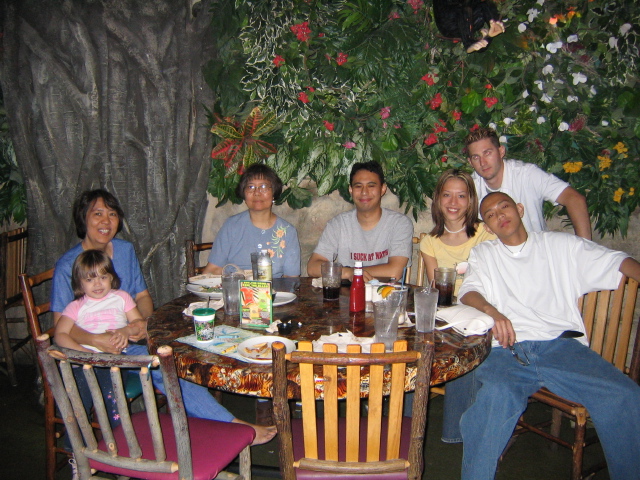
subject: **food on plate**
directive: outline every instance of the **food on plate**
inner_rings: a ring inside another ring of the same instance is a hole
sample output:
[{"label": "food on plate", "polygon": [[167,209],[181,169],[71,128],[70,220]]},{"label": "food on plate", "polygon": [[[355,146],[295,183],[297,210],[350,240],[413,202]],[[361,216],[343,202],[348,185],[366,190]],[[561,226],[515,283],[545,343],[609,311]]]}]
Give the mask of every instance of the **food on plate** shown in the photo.
[{"label": "food on plate", "polygon": [[202,292],[207,293],[222,293],[222,287],[220,286],[210,286],[212,287],[201,286],[200,288]]},{"label": "food on plate", "polygon": [[257,359],[271,359],[272,357],[271,346],[271,342],[262,342],[264,343],[259,343],[249,347],[245,347],[245,351],[249,357]]}]

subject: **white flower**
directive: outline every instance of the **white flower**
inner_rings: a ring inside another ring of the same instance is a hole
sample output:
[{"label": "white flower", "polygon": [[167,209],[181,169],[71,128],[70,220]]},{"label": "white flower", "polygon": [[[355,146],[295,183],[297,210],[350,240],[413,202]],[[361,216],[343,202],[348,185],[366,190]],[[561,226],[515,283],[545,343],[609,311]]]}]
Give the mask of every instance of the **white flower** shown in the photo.
[{"label": "white flower", "polygon": [[523,33],[527,28],[527,24],[523,22],[518,25],[518,29],[519,33]]},{"label": "white flower", "polygon": [[497,125],[495,123],[491,122],[490,124],[489,122],[489,127],[494,130],[498,129],[497,128]]},{"label": "white flower", "polygon": [[538,17],[539,11],[536,9],[532,8],[527,11],[528,19],[528,20],[530,23]]},{"label": "white flower", "polygon": [[626,35],[628,32],[632,27],[633,26],[629,23],[626,23],[622,25],[619,30],[621,35]]},{"label": "white flower", "polygon": [[546,93],[542,96],[541,100],[545,103],[550,103],[552,102],[552,98],[548,95]]},{"label": "white flower", "polygon": [[605,120],[602,120],[601,125],[606,127],[607,126],[609,125],[609,122]]},{"label": "white flower", "polygon": [[580,99],[576,96],[569,95],[568,97],[567,95],[567,102],[571,103],[572,102],[578,102],[579,100]]},{"label": "white flower", "polygon": [[574,34],[572,35],[570,35],[567,39],[567,43],[574,43],[578,41],[578,35]]},{"label": "white flower", "polygon": [[522,94],[523,99],[524,98],[527,98],[529,95],[529,93],[527,89],[525,89]]},{"label": "white flower", "polygon": [[535,105],[533,105],[529,107],[529,111],[532,112],[537,112],[538,110],[537,106]]},{"label": "white flower", "polygon": [[554,80],[554,83],[559,84],[564,84],[564,80],[558,78]]},{"label": "white flower", "polygon": [[615,37],[610,37],[608,43],[610,48],[617,48],[618,39]]},{"label": "white flower", "polygon": [[554,69],[552,65],[547,65],[542,69],[542,73],[545,75],[549,75],[552,74]]},{"label": "white flower", "polygon": [[507,117],[503,120],[505,124],[506,126],[507,124],[507,126],[514,122],[514,119]]},{"label": "white flower", "polygon": [[590,89],[590,94],[592,95],[596,95],[597,92],[594,86],[591,86]]},{"label": "white flower", "polygon": [[576,85],[580,83],[585,83],[587,80],[587,76],[579,72],[577,73],[572,73],[573,79],[573,84]]},{"label": "white flower", "polygon": [[565,122],[561,122],[558,127],[558,130],[561,131],[565,131],[569,129],[569,124],[568,124]]},{"label": "white flower", "polygon": [[503,135],[499,137],[499,141],[501,144],[505,144],[507,143],[507,139],[506,136]]},{"label": "white flower", "polygon": [[541,80],[538,80],[534,81],[534,83],[538,88],[541,91],[543,91],[543,82]]},{"label": "white flower", "polygon": [[542,6],[544,4],[545,0],[537,0],[537,2],[536,3]]},{"label": "white flower", "polygon": [[557,50],[561,48],[563,44],[561,41],[556,41],[558,42],[553,42],[546,45],[546,50],[553,54],[557,52]]},{"label": "white flower", "polygon": [[546,118],[543,116],[539,116],[536,121],[537,121],[538,124],[541,124],[546,122]]}]

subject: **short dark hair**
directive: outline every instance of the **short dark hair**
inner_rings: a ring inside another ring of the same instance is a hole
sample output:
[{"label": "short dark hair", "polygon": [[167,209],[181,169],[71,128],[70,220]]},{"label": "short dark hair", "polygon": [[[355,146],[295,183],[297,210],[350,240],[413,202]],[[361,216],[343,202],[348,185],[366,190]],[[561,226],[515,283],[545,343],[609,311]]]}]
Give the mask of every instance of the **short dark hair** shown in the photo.
[{"label": "short dark hair", "polygon": [[111,289],[118,289],[121,283],[120,279],[116,272],[111,259],[106,253],[100,250],[91,249],[84,251],[78,255],[75,260],[72,269],[71,285],[74,292],[75,299],[81,298],[85,294],[82,287],[82,280],[97,277],[101,275],[108,274],[112,276]]},{"label": "short dark hair", "polygon": [[479,208],[480,215],[482,216],[482,207],[484,203],[494,196],[499,195],[506,197],[507,201],[511,202],[513,205],[517,205],[517,203],[511,196],[506,193],[499,191],[492,191],[494,192],[490,192],[481,200]]},{"label": "short dark hair", "polygon": [[283,182],[272,168],[264,164],[258,163],[254,163],[247,168],[242,175],[236,189],[236,195],[243,200],[245,199],[244,191],[249,182],[255,179],[263,179],[271,183],[274,200],[278,200],[283,190]]},{"label": "short dark hair", "polygon": [[349,185],[352,185],[354,176],[361,170],[365,170],[374,173],[378,175],[380,180],[381,185],[385,183],[384,172],[381,165],[376,161],[372,161],[356,163],[352,166],[350,177]]},{"label": "short dark hair", "polygon": [[496,148],[500,148],[501,144],[500,143],[499,138],[495,130],[491,128],[485,127],[481,127],[474,131],[469,133],[466,137],[464,141],[465,147],[465,152],[468,157],[468,146],[471,144],[484,139],[489,139]]},{"label": "short dark hair", "polygon": [[124,216],[124,212],[115,196],[103,189],[95,189],[97,190],[86,191],[80,194],[73,204],[73,217],[78,238],[84,239],[87,233],[86,222],[88,212],[91,209],[98,199],[102,198],[105,206],[115,211],[118,216],[118,225],[116,233],[119,233],[122,229]]},{"label": "short dark hair", "polygon": [[470,238],[475,235],[479,221],[478,210],[478,198],[472,177],[466,172],[459,169],[448,169],[442,173],[438,180],[434,191],[431,209],[432,218],[434,226],[430,234],[431,236],[440,237],[444,234],[445,220],[439,203],[445,183],[450,179],[454,178],[460,180],[467,186],[469,203],[465,218],[466,235]]}]

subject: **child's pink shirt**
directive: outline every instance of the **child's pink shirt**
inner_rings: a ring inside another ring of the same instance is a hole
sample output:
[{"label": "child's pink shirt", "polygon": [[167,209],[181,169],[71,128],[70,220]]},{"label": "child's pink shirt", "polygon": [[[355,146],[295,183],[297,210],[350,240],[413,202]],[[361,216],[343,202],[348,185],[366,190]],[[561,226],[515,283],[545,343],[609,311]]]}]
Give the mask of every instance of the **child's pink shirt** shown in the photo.
[{"label": "child's pink shirt", "polygon": [[135,303],[131,296],[125,291],[112,289],[106,296],[101,299],[94,299],[85,295],[79,299],[73,301],[63,310],[62,314],[69,317],[80,327],[90,333],[103,333],[109,330],[113,330],[127,326],[128,322],[126,315],[127,312],[136,307]]}]

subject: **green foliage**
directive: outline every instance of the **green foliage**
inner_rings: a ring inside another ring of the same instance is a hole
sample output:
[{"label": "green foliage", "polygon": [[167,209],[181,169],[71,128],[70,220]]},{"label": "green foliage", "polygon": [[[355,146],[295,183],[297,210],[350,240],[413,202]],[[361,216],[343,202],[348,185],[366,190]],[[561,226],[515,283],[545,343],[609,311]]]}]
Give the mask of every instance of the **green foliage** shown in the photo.
[{"label": "green foliage", "polygon": [[0,225],[4,223],[13,221],[18,224],[24,223],[26,219],[26,191],[23,179],[19,172],[14,151],[13,145],[9,136],[3,99],[0,94]]},{"label": "green foliage", "polygon": [[[428,4],[395,0],[362,0],[248,1],[219,0],[213,7],[218,59],[204,72],[218,99],[212,110],[217,114],[243,123],[254,106],[274,114],[278,126],[262,139],[278,148],[265,162],[274,167],[288,186],[281,199],[296,209],[309,204],[311,196],[302,183],[309,178],[316,182],[319,196],[337,190],[346,197],[349,168],[356,161],[378,160],[387,171],[389,187],[414,216],[423,209],[440,173],[449,167],[468,167],[463,152],[463,139],[476,124],[496,128],[509,150],[508,156],[536,163],[566,180],[587,196],[590,211],[598,232],[626,234],[629,214],[638,206],[640,139],[638,73],[640,8],[631,2],[596,0],[497,2],[507,31],[494,39],[487,52],[466,54],[461,44],[440,38]],[[220,160],[214,160],[209,191],[222,201],[239,201],[232,192],[238,175],[233,168],[225,169]]]}]

